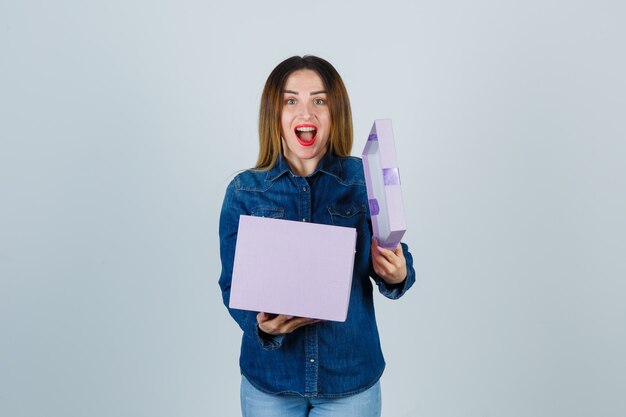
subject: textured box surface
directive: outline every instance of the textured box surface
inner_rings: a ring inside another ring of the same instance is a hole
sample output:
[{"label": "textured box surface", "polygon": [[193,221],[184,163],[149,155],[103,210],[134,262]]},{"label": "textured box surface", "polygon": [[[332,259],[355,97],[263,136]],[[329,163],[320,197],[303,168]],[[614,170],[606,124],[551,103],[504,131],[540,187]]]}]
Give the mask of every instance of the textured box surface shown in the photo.
[{"label": "textured box surface", "polygon": [[237,309],[345,322],[350,296],[356,241],[356,229],[344,227],[241,215],[236,246],[229,307]]},{"label": "textured box surface", "polygon": [[382,247],[395,248],[400,241],[406,230],[405,218],[395,144],[391,120],[387,119],[375,120],[362,154],[364,171],[365,175],[374,236]]}]

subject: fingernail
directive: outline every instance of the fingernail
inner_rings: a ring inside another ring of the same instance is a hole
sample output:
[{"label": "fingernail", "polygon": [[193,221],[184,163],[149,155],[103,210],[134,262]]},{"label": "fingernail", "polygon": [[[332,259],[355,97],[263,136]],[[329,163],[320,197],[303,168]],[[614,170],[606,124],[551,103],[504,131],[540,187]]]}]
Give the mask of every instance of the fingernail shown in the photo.
[{"label": "fingernail", "polygon": [[293,316],[289,315],[287,317],[288,321],[289,320],[293,319]]}]

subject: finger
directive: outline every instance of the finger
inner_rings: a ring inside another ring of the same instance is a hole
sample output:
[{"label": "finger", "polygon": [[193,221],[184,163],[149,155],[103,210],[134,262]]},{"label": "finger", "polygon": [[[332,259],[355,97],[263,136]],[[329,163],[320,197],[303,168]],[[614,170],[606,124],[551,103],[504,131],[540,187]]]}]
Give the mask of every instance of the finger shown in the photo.
[{"label": "finger", "polygon": [[276,335],[277,331],[276,326],[272,325],[271,321],[272,321],[268,314],[263,312],[259,312],[256,317],[257,319],[258,327],[264,332],[268,334]]},{"label": "finger", "polygon": [[391,259],[384,256],[372,256],[372,259],[374,270],[378,275],[384,278],[395,278],[402,274],[402,271],[405,267],[406,261],[403,254],[401,246],[397,246],[394,252],[387,250],[391,258]]},{"label": "finger", "polygon": [[394,251],[386,250],[385,254],[383,255],[385,260],[388,264],[388,267],[392,269],[400,269],[406,262],[401,246],[397,246]]},{"label": "finger", "polygon": [[373,255],[383,255],[386,249],[379,245],[378,241],[374,238],[372,238],[372,240],[371,251]]},{"label": "finger", "polygon": [[287,323],[286,323],[284,328],[285,332],[292,332],[299,328],[304,326],[313,324],[322,321],[317,319],[301,318],[293,318],[295,319],[291,320]]},{"label": "finger", "polygon": [[395,254],[397,258],[397,261],[396,266],[400,268],[402,268],[402,266],[406,264],[406,260],[404,254],[401,244],[398,244],[397,248],[396,246]]},{"label": "finger", "polygon": [[380,247],[378,245],[376,240],[372,238],[371,251],[372,260],[375,264],[380,265],[383,260],[385,259]]},{"label": "finger", "polygon": [[397,252],[397,246],[393,251],[387,248],[381,246],[374,240],[375,244],[373,244],[372,256],[374,257],[383,258],[390,263],[394,264],[397,257],[396,250]]},{"label": "finger", "polygon": [[302,317],[293,317],[293,318],[282,323],[288,327],[298,326],[313,323],[315,319],[306,318]]},{"label": "finger", "polygon": [[388,276],[390,271],[390,267],[391,267],[387,261],[383,258],[377,260],[373,258],[373,266],[374,270],[379,276],[383,277]]},{"label": "finger", "polygon": [[280,333],[281,328],[288,319],[286,318],[289,316],[281,315],[276,315],[263,312],[257,313],[257,321],[260,328],[266,333],[274,335]]},{"label": "finger", "polygon": [[260,318],[261,321],[270,321],[275,319],[280,315],[265,312],[261,312],[257,314],[257,320],[258,322]]},{"label": "finger", "polygon": [[267,313],[263,315],[259,313],[260,318],[259,327],[265,332],[273,335],[290,333],[300,327],[318,322],[318,319],[314,319],[298,317],[294,317],[289,315],[277,315],[271,319]]},{"label": "finger", "polygon": [[387,268],[387,261],[383,258],[378,258],[372,257],[372,262],[374,269],[377,273],[379,273],[385,269]]},{"label": "finger", "polygon": [[385,248],[381,248],[380,254],[383,256],[386,261],[392,264],[394,264],[397,259],[397,255],[392,250]]},{"label": "finger", "polygon": [[282,326],[292,318],[292,316],[284,315],[280,314],[272,315],[265,314],[270,319],[266,320],[271,323],[272,326],[279,328]]},{"label": "finger", "polygon": [[378,266],[380,267],[375,267],[374,270],[379,277],[385,278],[389,276],[389,272],[386,268],[382,267]]}]

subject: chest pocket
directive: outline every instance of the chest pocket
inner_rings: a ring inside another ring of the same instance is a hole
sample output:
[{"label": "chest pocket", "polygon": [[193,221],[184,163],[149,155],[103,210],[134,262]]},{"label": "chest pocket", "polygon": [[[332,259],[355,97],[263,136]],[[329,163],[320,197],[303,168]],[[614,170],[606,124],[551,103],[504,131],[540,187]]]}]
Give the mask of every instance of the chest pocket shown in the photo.
[{"label": "chest pocket", "polygon": [[357,228],[366,221],[366,213],[367,213],[365,205],[345,205],[341,206],[329,206],[328,208],[331,218],[332,224],[338,226],[350,227]]},{"label": "chest pocket", "polygon": [[252,216],[259,217],[274,218],[279,219],[284,217],[284,209],[279,207],[259,207],[252,210],[251,213]]}]

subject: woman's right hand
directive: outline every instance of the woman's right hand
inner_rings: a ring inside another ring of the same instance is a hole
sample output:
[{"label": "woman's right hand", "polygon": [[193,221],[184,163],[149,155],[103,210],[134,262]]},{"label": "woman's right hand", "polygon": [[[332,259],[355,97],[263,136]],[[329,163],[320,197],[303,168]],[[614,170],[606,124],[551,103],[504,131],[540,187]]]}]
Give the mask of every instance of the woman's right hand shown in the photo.
[{"label": "woman's right hand", "polygon": [[322,320],[282,315],[272,315],[261,312],[257,314],[257,321],[260,330],[267,334],[275,336],[277,335],[290,333],[303,326],[319,322]]}]

